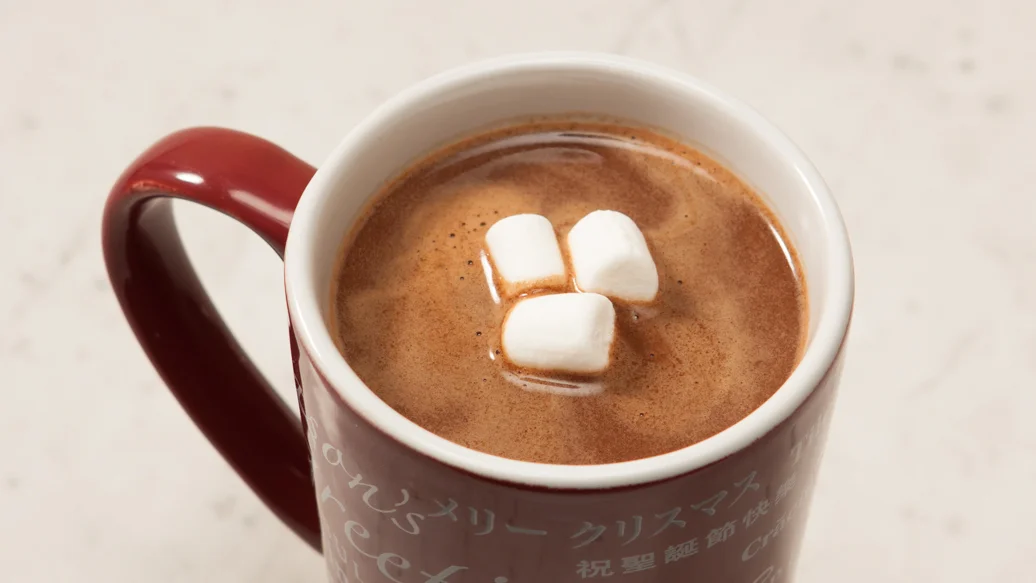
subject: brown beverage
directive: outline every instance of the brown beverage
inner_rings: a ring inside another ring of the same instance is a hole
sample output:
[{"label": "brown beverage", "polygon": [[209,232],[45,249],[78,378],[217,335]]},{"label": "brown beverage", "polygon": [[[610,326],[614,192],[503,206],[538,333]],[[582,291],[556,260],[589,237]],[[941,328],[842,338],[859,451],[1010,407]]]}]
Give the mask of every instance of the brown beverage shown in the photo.
[{"label": "brown beverage", "polygon": [[[799,263],[779,224],[758,197],[726,169],[702,153],[654,132],[601,121],[544,120],[487,132],[439,150],[410,168],[375,197],[346,240],[334,280],[332,328],[339,349],[356,373],[381,399],[415,423],[447,439],[476,450],[513,459],[560,464],[601,464],[649,457],[692,445],[733,425],[768,399],[789,376],[803,351],[807,328],[806,296]],[[527,375],[504,364],[500,349],[500,326],[513,301],[494,302],[484,267],[485,232],[497,220],[519,213],[539,213],[551,220],[561,240],[581,217],[597,209],[617,210],[631,217],[643,232],[659,271],[659,294],[649,307],[615,302],[617,327],[610,368],[592,381],[604,389],[587,395],[572,378]]]}]

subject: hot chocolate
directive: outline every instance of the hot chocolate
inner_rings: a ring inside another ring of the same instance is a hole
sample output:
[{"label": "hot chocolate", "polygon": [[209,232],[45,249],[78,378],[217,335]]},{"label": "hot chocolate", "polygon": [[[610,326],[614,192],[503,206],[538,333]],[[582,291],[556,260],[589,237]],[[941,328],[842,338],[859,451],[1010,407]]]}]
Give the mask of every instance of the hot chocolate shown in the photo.
[{"label": "hot chocolate", "polygon": [[[692,445],[736,423],[769,398],[790,375],[803,349],[807,327],[806,295],[795,251],[763,201],[729,171],[702,153],[653,131],[604,122],[545,120],[489,131],[444,148],[412,166],[378,193],[346,239],[334,280],[332,328],[339,349],[356,373],[381,399],[418,425],[466,447],[514,459],[557,464],[601,464],[649,457]],[[611,271],[574,270],[572,253],[592,254],[610,245],[608,231],[571,230],[582,218],[605,209],[628,218],[647,247],[619,246],[618,251],[641,263],[620,264]],[[540,215],[546,222],[524,218],[529,247],[512,264],[486,240],[489,228],[516,215]],[[566,304],[563,298],[538,302],[547,312],[515,307],[551,295],[587,293],[579,285],[598,280],[614,314],[611,321],[602,301]],[[583,368],[569,367],[565,350],[577,352],[602,339],[607,321],[612,333]],[[502,277],[499,267],[521,274],[522,260],[544,253],[527,283]],[[528,354],[549,346],[545,361],[522,360],[502,341],[521,337]],[[538,335],[555,325],[554,337],[529,336],[535,318],[541,318]],[[652,288],[643,253],[654,263],[657,287]],[[505,334],[504,323],[521,313],[521,326]],[[548,241],[551,227],[557,240],[558,260]],[[639,288],[622,279],[638,270]]]}]

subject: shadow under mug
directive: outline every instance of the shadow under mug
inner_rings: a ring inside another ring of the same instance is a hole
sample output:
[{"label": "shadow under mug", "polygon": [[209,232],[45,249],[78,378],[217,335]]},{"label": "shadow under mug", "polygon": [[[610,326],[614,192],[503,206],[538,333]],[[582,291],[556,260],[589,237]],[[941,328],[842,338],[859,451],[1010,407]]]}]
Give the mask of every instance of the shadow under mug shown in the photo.
[{"label": "shadow under mug", "polygon": [[[853,302],[853,271],[848,239],[836,205],[817,171],[786,137],[751,109],[690,77],[645,63],[608,55],[554,53],[514,56],[470,65],[433,77],[399,94],[362,121],[317,170],[263,139],[224,129],[198,128],[171,134],[146,151],[119,178],[108,199],[103,218],[103,247],[111,281],[126,316],[145,352],[192,419],[271,509],[326,558],[329,579],[341,583],[558,583],[603,578],[634,583],[677,581],[775,583],[791,579],[836,391]],[[774,396],[739,423],[700,443],[672,453],[629,462],[591,466],[561,466],[508,460],[465,448],[419,428],[376,398],[339,355],[327,329],[331,272],[338,247],[370,195],[414,160],[460,137],[509,120],[566,113],[597,114],[663,130],[717,158],[759,192],[775,212],[801,256],[809,294],[809,343],[800,364]],[[263,237],[284,259],[293,364],[301,416],[280,400],[231,336],[189,264],[173,222],[169,200],[176,198],[200,203],[235,218]]]}]

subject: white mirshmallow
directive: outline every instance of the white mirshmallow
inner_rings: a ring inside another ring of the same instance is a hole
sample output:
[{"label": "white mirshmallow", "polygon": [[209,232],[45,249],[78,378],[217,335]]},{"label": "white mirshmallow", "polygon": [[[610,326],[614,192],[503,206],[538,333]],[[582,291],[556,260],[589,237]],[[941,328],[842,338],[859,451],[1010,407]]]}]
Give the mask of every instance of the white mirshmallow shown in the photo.
[{"label": "white mirshmallow", "polygon": [[562,293],[542,295],[521,300],[510,310],[503,324],[502,345],[504,356],[511,364],[528,370],[583,374],[596,374],[604,371],[609,365],[612,345],[615,337],[615,311],[612,302],[605,296],[593,293]]},{"label": "white mirshmallow", "polygon": [[507,217],[496,222],[488,230],[485,238],[488,252],[494,267],[503,284],[502,295],[510,297],[530,289],[541,288],[560,288],[566,284],[566,268],[553,226],[547,218],[537,214],[520,214]]},{"label": "white mirshmallow", "polygon": [[569,256],[576,283],[580,291],[598,293],[612,298],[635,302],[649,302],[654,300],[659,288],[658,272],[643,234],[631,218],[619,211],[599,210],[588,214],[573,226],[567,237]]}]

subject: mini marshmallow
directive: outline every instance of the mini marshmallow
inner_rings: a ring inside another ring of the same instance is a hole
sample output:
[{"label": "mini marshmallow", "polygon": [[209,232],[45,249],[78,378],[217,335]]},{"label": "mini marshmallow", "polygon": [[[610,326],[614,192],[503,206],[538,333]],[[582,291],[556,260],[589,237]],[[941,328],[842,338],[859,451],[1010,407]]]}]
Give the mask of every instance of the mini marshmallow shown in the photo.
[{"label": "mini marshmallow", "polygon": [[581,291],[598,293],[616,299],[638,302],[648,302],[653,300],[657,294],[659,285],[657,269],[649,250],[643,234],[631,218],[617,211],[599,210],[590,213],[575,224],[568,234],[567,242],[576,284]]},{"label": "mini marshmallow", "polygon": [[496,270],[504,284],[503,295],[512,296],[530,289],[563,286],[566,280],[566,269],[552,224],[545,216],[532,214],[520,214],[507,217],[498,221],[489,228],[485,238],[489,254]]},{"label": "mini marshmallow", "polygon": [[503,356],[512,364],[522,368],[543,371],[587,374],[600,373],[608,367],[610,360],[610,349],[615,336],[615,311],[611,301],[604,296],[592,293],[562,293],[537,296],[519,301],[511,310],[503,324],[502,339]]}]

